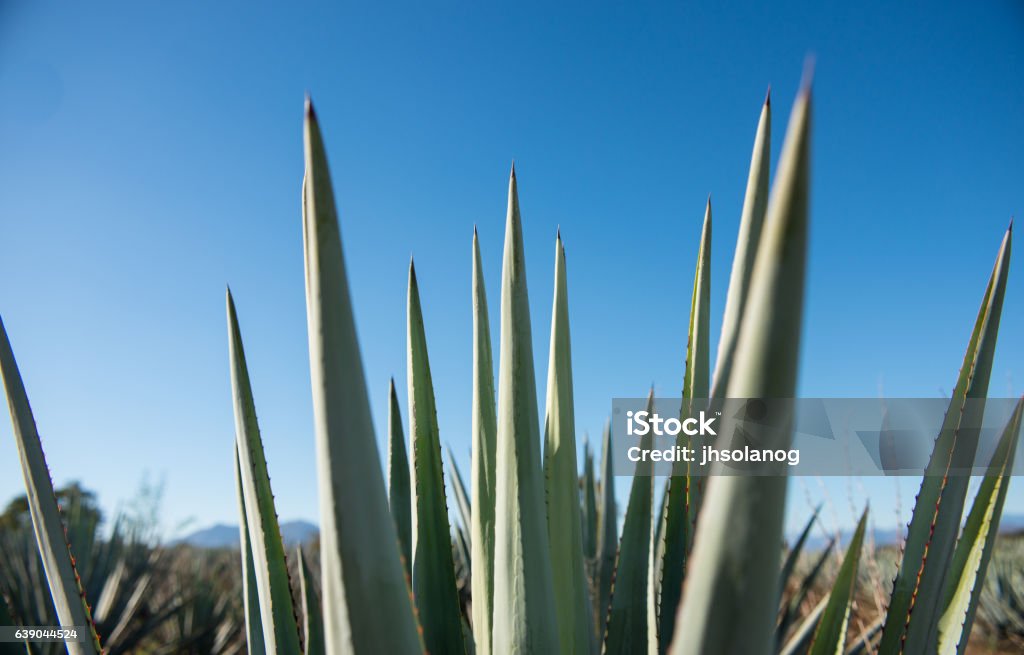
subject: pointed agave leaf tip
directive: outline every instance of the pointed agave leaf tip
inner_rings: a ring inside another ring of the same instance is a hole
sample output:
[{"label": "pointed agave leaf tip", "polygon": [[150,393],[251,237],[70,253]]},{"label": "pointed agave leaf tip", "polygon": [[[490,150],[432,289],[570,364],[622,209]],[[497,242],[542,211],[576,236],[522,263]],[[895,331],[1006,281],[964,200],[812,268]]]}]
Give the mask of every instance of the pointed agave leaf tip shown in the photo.
[{"label": "pointed agave leaf tip", "polygon": [[[693,655],[708,652],[770,653],[778,607],[778,569],[781,556],[787,481],[784,475],[759,476],[720,476],[709,483],[698,518],[696,535],[677,616],[675,635],[669,651],[674,655]],[[750,276],[749,301],[740,322],[731,374],[723,398],[792,398],[796,388],[805,280],[810,156],[811,93],[801,93],[794,103]],[[777,448],[789,448],[792,437],[792,414],[787,411],[777,426],[759,426],[757,437]]]},{"label": "pointed agave leaf tip", "polygon": [[[62,625],[87,626],[90,641],[68,642],[67,649],[70,655],[91,655],[102,652],[90,610],[67,538],[67,531],[62,524],[59,507],[52,487],[52,476],[47,465],[35,421],[21,375],[3,323],[0,318],[0,380],[5,390],[16,444],[25,484],[26,498],[39,555],[58,619]],[[0,596],[0,609],[4,608],[4,600]]]},{"label": "pointed agave leaf tip", "polygon": [[587,611],[587,585],[584,561],[584,545],[581,514],[572,381],[571,344],[566,267],[563,247],[559,234],[556,244],[556,249],[547,390],[543,435],[544,441],[543,467],[546,490],[548,535],[551,561],[559,564],[553,568],[554,593],[557,622],[560,629],[562,653],[584,653],[592,651],[593,633],[592,612]]},{"label": "pointed agave leaf tip", "polygon": [[423,632],[425,650],[434,653],[464,653],[464,637],[461,625],[450,535],[451,525],[445,500],[445,485],[435,403],[421,301],[413,268],[410,264],[407,318],[407,361],[409,432],[411,443],[413,504],[412,509],[412,590]]},{"label": "pointed agave leaf tip", "polygon": [[359,346],[330,171],[319,127],[311,114],[306,116],[303,134],[306,169],[304,230],[305,282],[312,400],[317,456],[317,484],[320,510],[322,613],[332,619],[324,623],[326,652],[422,652],[422,645],[403,568],[395,523],[390,515],[384,476],[381,468]]},{"label": "pointed agave leaf tip", "polygon": [[231,384],[235,418],[237,451],[241,468],[243,497],[254,560],[254,566],[265,644],[268,654],[288,653],[300,648],[299,628],[294,609],[284,547],[280,533],[261,435],[259,430],[252,390],[236,309],[230,292],[227,293],[227,309]]},{"label": "pointed agave leaf tip", "polygon": [[980,400],[987,398],[1007,280],[1012,237],[1008,231],[1004,236],[985,291],[943,423],[935,442],[918,494],[906,536],[903,555],[890,597],[889,608],[880,644],[880,652],[935,652],[942,609],[941,595],[946,586],[963,513],[970,477],[951,471],[956,462],[973,462],[977,454],[978,441],[976,429],[963,433],[979,423],[985,409]]},{"label": "pointed agave leaf tip", "polygon": [[809,94],[813,85],[813,80],[816,63],[816,58],[813,53],[809,53],[805,60],[803,73],[800,86],[800,91],[801,95],[805,95]]},{"label": "pointed agave leaf tip", "polygon": [[771,102],[771,86],[769,83],[767,90],[764,102],[764,105],[769,106],[770,106]]},{"label": "pointed agave leaf tip", "polygon": [[495,653],[526,652],[555,652],[560,645],[553,598],[554,591],[549,553],[540,447],[541,441],[533,358],[522,228],[515,177],[511,176],[509,184],[502,272],[499,352],[494,590],[492,649]]},{"label": "pointed agave leaf tip", "polygon": [[474,230],[472,265],[473,353],[473,376],[471,474],[471,494],[473,501],[470,532],[471,568],[472,622],[476,654],[491,655],[491,640],[493,620],[493,582],[494,576],[496,417],[491,337],[478,236]]},{"label": "pointed agave leaf tip", "polygon": [[304,112],[307,119],[311,121],[316,121],[316,114],[311,97],[308,91],[305,95],[304,106]]}]

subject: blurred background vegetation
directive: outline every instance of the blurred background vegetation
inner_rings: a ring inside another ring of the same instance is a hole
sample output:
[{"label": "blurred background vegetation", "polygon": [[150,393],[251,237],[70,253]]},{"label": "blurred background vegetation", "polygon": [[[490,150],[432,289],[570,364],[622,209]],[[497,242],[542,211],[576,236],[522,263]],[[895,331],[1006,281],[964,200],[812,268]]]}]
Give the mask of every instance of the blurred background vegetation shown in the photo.
[{"label": "blurred background vegetation", "polygon": [[[238,549],[229,547],[207,548],[180,542],[162,543],[159,528],[160,487],[143,484],[134,500],[110,520],[103,515],[95,494],[75,481],[56,492],[87,597],[95,600],[92,611],[108,653],[215,655],[244,653],[246,649]],[[0,518],[0,624],[31,625],[57,625],[56,618],[35,542],[25,496],[18,496],[7,504]],[[1024,532],[1002,534],[985,585],[969,653],[1024,653]],[[842,559],[836,539],[824,548],[806,548],[800,553],[785,586],[778,619],[780,643],[796,632],[829,591]],[[902,546],[868,544],[849,627],[851,636],[861,634],[880,618],[891,589]],[[472,617],[468,560],[457,535],[453,542],[460,599],[467,622]],[[318,543],[315,537],[302,546],[318,588]],[[66,652],[62,644],[32,644],[30,653],[43,655]],[[26,652],[22,644],[0,644],[0,655]],[[297,585],[296,556],[289,556],[293,584]]]}]

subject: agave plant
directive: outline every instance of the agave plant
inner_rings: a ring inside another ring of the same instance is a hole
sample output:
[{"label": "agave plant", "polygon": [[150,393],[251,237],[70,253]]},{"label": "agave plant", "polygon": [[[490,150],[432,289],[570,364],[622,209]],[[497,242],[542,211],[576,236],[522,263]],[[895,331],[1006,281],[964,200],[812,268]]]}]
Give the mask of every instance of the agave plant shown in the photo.
[{"label": "agave plant", "polygon": [[[235,460],[241,530],[241,594],[250,653],[673,653],[722,653],[964,652],[979,604],[1006,494],[1024,407],[1023,398],[1006,426],[963,526],[968,482],[952,462],[974,462],[976,443],[965,426],[978,424],[974,400],[986,397],[1007,280],[1012,229],[1004,237],[908,530],[906,546],[886,614],[865,626],[851,626],[867,520],[866,509],[822,597],[810,598],[830,557],[830,545],[802,577],[793,577],[814,518],[787,554],[783,549],[783,513],[787,490],[786,476],[715,476],[716,470],[675,467],[658,502],[651,469],[633,477],[619,534],[609,428],[605,430],[599,475],[586,447],[582,482],[577,461],[565,242],[556,234],[553,306],[544,422],[538,406],[518,183],[514,168],[509,179],[501,285],[497,388],[478,236],[474,230],[472,251],[473,383],[469,490],[450,457],[445,477],[418,277],[410,263],[407,303],[408,431],[402,429],[398,394],[389,386],[387,482],[377,452],[331,180],[317,117],[307,102],[302,220],[321,533],[318,585],[301,552],[290,568],[280,535],[234,300],[227,294],[229,347],[236,425]],[[766,98],[758,122],[715,368],[710,363],[711,202],[706,205],[691,299],[680,412],[702,399],[794,397],[796,391],[809,220],[812,93],[805,83],[794,104],[774,180],[769,184],[771,108]],[[90,620],[64,539],[39,441],[5,333],[0,358],[25,475],[32,519],[59,620],[67,625]],[[792,441],[792,420],[762,429],[761,442],[786,449]],[[96,638],[73,651],[88,654],[100,648]],[[461,525],[453,524],[448,507],[457,507]]]}]

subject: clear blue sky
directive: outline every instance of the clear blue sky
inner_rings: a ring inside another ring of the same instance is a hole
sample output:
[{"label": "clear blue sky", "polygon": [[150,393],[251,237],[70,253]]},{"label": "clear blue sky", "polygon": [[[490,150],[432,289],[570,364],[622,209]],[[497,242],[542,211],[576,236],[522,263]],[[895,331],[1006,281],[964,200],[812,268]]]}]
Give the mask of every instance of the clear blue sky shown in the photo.
[{"label": "clear blue sky", "polygon": [[[165,520],[169,527],[191,516],[200,524],[236,520],[224,288],[230,282],[236,297],[280,516],[317,518],[300,225],[303,94],[313,94],[327,139],[379,440],[384,433],[388,376],[405,389],[405,287],[409,255],[417,258],[442,439],[452,445],[468,475],[471,366],[470,256],[473,224],[479,226],[495,335],[507,173],[514,157],[520,181],[540,394],[546,375],[555,230],[560,224],[567,249],[579,436],[598,433],[614,396],[640,396],[651,383],[664,395],[680,390],[689,296],[705,198],[712,193],[714,212],[712,327],[718,332],[757,114],[769,83],[775,112],[773,150],[777,154],[806,54],[816,54],[811,244],[800,393],[804,396],[931,396],[950,391],[1000,239],[1010,217],[1024,213],[1024,7],[1019,3],[747,3],[742,7],[689,3],[351,3],[335,8],[226,2],[124,3],[104,7],[11,0],[0,6],[0,307],[20,363],[57,484],[79,478],[109,506],[131,498],[144,476],[166,479]],[[1007,295],[991,395],[1024,392],[1024,268],[1014,263]],[[805,515],[806,495],[831,494],[837,522],[850,523],[849,493],[860,494],[859,482],[806,480],[794,484],[791,525]],[[8,420],[0,420],[0,500],[23,487]],[[892,527],[893,482],[864,481],[881,527]],[[1008,511],[1024,512],[1024,484],[1013,485]],[[915,483],[904,485],[903,505],[912,500]]]}]

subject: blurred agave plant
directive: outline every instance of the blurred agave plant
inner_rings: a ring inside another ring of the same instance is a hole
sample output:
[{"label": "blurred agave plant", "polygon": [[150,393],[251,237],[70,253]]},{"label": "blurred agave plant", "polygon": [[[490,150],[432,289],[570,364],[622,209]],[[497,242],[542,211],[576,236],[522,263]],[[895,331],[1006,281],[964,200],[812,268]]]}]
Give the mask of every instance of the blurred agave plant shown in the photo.
[{"label": "blurred agave plant", "polygon": [[[92,610],[97,632],[104,637],[104,652],[112,654],[138,652],[160,646],[155,652],[194,653],[234,653],[242,643],[238,611],[227,605],[234,596],[234,571],[211,571],[207,563],[215,554],[196,555],[162,547],[156,541],[151,517],[126,513],[118,514],[108,536],[103,534],[101,516],[92,494],[73,484],[56,492],[64,518],[70,550],[77,554],[75,561],[85,597],[98,599]],[[12,619],[23,625],[54,625],[59,623],[51,596],[45,593],[47,582],[31,528],[27,497],[14,499],[0,519],[0,594]],[[221,642],[199,650],[190,647],[207,633],[221,633]],[[64,653],[64,644],[33,644],[33,653]],[[172,624],[187,624],[187,630],[172,630]],[[223,604],[214,611],[204,609],[209,604]],[[195,573],[185,571],[197,567],[204,569]]]},{"label": "blurred agave plant", "polygon": [[[582,483],[577,467],[567,272],[561,233],[556,236],[555,279],[546,401],[542,417],[537,399],[521,217],[515,170],[510,174],[501,285],[496,388],[478,235],[472,236],[473,400],[470,490],[451,461],[445,478],[418,280],[410,264],[408,293],[408,443],[402,429],[397,396],[391,384],[386,487],[374,434],[331,180],[317,117],[307,102],[302,217],[310,359],[320,510],[319,593],[303,557],[290,569],[281,540],[235,304],[228,293],[229,350],[236,423],[235,461],[241,523],[242,597],[249,653],[651,653],[918,653],[963,653],[977,610],[1004,503],[1024,406],[1019,403],[1000,440],[963,526],[968,478],[949,473],[951,462],[975,461],[976,441],[962,435],[965,400],[986,397],[1009,267],[1012,228],[1003,239],[913,514],[886,615],[854,630],[850,618],[857,594],[867,510],[821,597],[808,610],[810,590],[820,581],[831,546],[802,574],[795,573],[814,517],[788,554],[782,551],[786,477],[732,477],[679,466],[656,496],[653,477],[634,476],[619,533],[609,430],[605,431],[599,475],[587,450]],[[705,209],[690,309],[681,411],[698,398],[791,398],[795,395],[803,306],[810,190],[811,89],[806,83],[795,101],[774,180],[769,186],[771,111],[767,98],[758,122],[715,368],[710,368],[711,202]],[[65,541],[30,409],[4,332],[0,358],[24,470],[33,525],[59,620],[83,625],[90,617]],[[758,436],[771,447],[788,448],[793,426],[781,424]],[[96,639],[72,652],[96,653]],[[453,525],[448,506],[457,507],[462,525]]]}]

